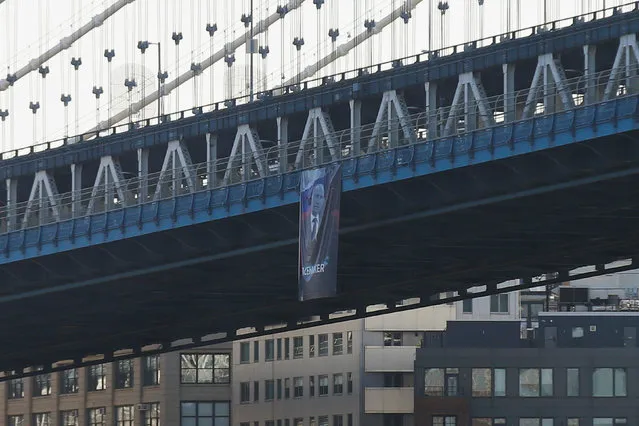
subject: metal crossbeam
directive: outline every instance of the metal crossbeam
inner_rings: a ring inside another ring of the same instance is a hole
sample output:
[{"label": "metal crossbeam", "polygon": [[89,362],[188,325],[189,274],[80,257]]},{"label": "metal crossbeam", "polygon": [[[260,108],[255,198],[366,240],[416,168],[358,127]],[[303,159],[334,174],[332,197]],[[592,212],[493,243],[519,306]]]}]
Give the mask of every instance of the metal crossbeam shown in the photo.
[{"label": "metal crossbeam", "polygon": [[409,119],[409,114],[407,105],[403,96],[393,90],[384,92],[378,112],[368,144],[369,151],[379,146],[381,139],[385,134],[388,138],[388,147],[393,148],[398,146],[400,142],[399,133],[400,126],[404,136],[403,140],[410,144],[415,143],[416,139],[414,125]]},{"label": "metal crossbeam", "polygon": [[[264,156],[261,141],[256,130],[248,125],[244,124],[239,126],[237,131],[223,179],[223,185],[234,182],[233,175],[237,174],[242,181],[246,181],[252,178],[254,174],[258,177],[262,178],[267,176],[268,170]],[[253,171],[253,161],[256,169],[257,170]]]},{"label": "metal crossbeam", "polygon": [[161,170],[159,176],[153,200],[156,201],[169,196],[174,197],[182,193],[181,189],[185,189],[191,193],[196,191],[196,182],[191,157],[185,144],[183,141],[172,141],[168,143],[167,149]]},{"label": "metal crossbeam", "polygon": [[555,59],[552,53],[539,55],[538,61],[525,104],[521,119],[530,118],[535,113],[537,106],[539,94],[543,93],[544,113],[552,113],[556,112],[555,106],[557,95],[565,110],[574,108],[575,104],[570,90],[567,85],[565,73],[560,61]]},{"label": "metal crossbeam", "polygon": [[[27,227],[32,214],[37,214],[39,223],[45,223],[48,219],[49,212],[55,222],[60,220],[60,214],[58,201],[59,195],[55,181],[48,171],[39,171],[34,175],[34,180],[23,218],[23,227]],[[37,211],[33,211],[34,205],[38,205]]]},{"label": "metal crossbeam", "polygon": [[[339,159],[339,144],[337,140],[330,116],[320,108],[312,108],[309,112],[297,153],[295,161],[295,168],[305,165],[318,165],[324,163],[324,153],[326,147],[329,151],[331,160],[335,160]],[[308,151],[310,155],[310,162],[304,161]],[[309,144],[312,145],[311,149],[307,149]]]},{"label": "metal crossbeam", "polygon": [[118,160],[110,156],[102,157],[94,183],[86,213],[90,214],[94,212],[96,202],[100,199],[98,197],[102,198],[103,206],[106,210],[116,203],[116,194],[117,196],[117,202],[126,203],[128,194],[124,185],[124,177]]},{"label": "metal crossbeam", "polygon": [[636,93],[637,83],[637,65],[639,65],[639,47],[637,43],[637,38],[636,34],[628,34],[620,37],[620,41],[607,84],[604,91],[603,100],[606,101],[617,95],[619,89],[621,79],[624,78],[624,86],[627,93]]}]

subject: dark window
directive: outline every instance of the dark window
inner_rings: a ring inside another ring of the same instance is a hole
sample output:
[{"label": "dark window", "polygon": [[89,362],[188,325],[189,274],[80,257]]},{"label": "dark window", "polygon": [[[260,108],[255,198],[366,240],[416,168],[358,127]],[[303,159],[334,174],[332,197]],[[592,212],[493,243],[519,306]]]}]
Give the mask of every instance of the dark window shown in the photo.
[{"label": "dark window", "polygon": [[501,294],[490,295],[490,313],[509,313],[508,299],[509,297],[507,293]]},{"label": "dark window", "polygon": [[347,417],[347,426],[353,426],[353,416],[352,414],[348,414]]},{"label": "dark window", "polygon": [[433,416],[432,419],[432,425],[435,426],[456,426],[457,422],[456,421],[456,416]]},{"label": "dark window", "polygon": [[61,381],[61,387],[60,392],[63,394],[68,394],[77,393],[79,390],[79,386],[78,373],[77,369],[74,368],[72,369],[62,371],[60,375],[62,380]]},{"label": "dark window", "polygon": [[314,335],[310,335],[309,338],[309,357],[311,357],[311,358],[315,356],[315,337]]},{"label": "dark window", "polygon": [[269,339],[265,341],[265,361],[270,361],[274,360],[275,352],[273,339]]},{"label": "dark window", "polygon": [[120,406],[115,407],[115,422],[116,426],[134,426],[135,424],[134,406],[130,405]]},{"label": "dark window", "polygon": [[151,355],[143,357],[143,382],[144,386],[154,386],[160,384],[160,355]]},{"label": "dark window", "polygon": [[315,377],[313,376],[309,376],[309,395],[310,397],[314,397],[315,395]]},{"label": "dark window", "polygon": [[402,373],[384,373],[384,387],[403,387],[403,377]]},{"label": "dark window", "polygon": [[265,383],[265,401],[270,401],[274,399],[275,393],[275,384],[274,380],[266,380]]},{"label": "dark window", "polygon": [[[402,414],[395,414],[387,413],[383,415],[383,426],[403,426],[403,418]],[[437,425],[434,421],[434,417],[433,420],[433,426],[440,426],[442,425]],[[450,425],[453,426],[455,425]]]},{"label": "dark window", "polygon": [[240,401],[241,403],[245,403],[250,402],[250,382],[243,382],[241,383],[240,384]]},{"label": "dark window", "polygon": [[61,411],[60,414],[61,426],[78,426],[79,422],[78,415],[78,410],[69,410],[65,411]]},{"label": "dark window", "polygon": [[290,397],[290,380],[289,378],[285,378],[284,381],[284,397],[285,399],[289,399]]},{"label": "dark window", "polygon": [[277,359],[280,360],[282,359],[282,339],[280,338],[278,338],[276,342],[277,342]]},{"label": "dark window", "polygon": [[218,354],[203,353],[199,354],[181,354],[181,382],[185,384],[191,383],[206,384],[226,384],[230,383],[230,354]]},{"label": "dark window", "polygon": [[243,342],[241,343],[240,344],[240,363],[243,364],[250,363],[250,343],[248,342]]},{"label": "dark window", "polygon": [[282,379],[277,379],[277,399],[280,400],[282,399]]},{"label": "dark window", "polygon": [[284,341],[284,359],[288,360],[289,358],[290,360],[290,338],[285,338]]},{"label": "dark window", "polygon": [[348,372],[350,373],[347,373],[347,392],[348,394],[352,394],[353,392],[353,380],[352,373]]},{"label": "dark window", "polygon": [[254,402],[258,402],[259,400],[259,381],[255,381],[254,383],[253,381],[253,398]]},{"label": "dark window", "polygon": [[254,361],[255,363],[259,362],[259,341],[255,341],[254,344]]},{"label": "dark window", "polygon": [[90,366],[88,372],[88,391],[96,391],[105,390],[107,386],[106,368],[104,364]]},{"label": "dark window", "polygon": [[8,398],[13,399],[24,398],[24,382],[22,378],[17,378],[15,379],[11,379],[8,384]]},{"label": "dark window", "polygon": [[88,409],[87,415],[88,419],[88,426],[106,426],[106,410],[103,406],[99,408]]},{"label": "dark window", "polygon": [[296,359],[303,358],[303,349],[304,351],[303,337],[294,337],[293,340],[293,347],[294,345],[293,353],[293,357]]},{"label": "dark window", "polygon": [[44,374],[41,374],[34,377],[33,382],[34,387],[33,392],[33,396],[37,397],[38,396],[46,396],[51,395],[51,376],[48,372]]},{"label": "dark window", "polygon": [[133,387],[134,375],[133,359],[127,359],[125,360],[118,360],[116,363],[115,385],[116,389],[120,389],[129,388]]},{"label": "dark window", "polygon": [[344,426],[343,419],[343,415],[333,415],[333,421],[332,426]]},{"label": "dark window", "polygon": [[143,415],[143,426],[160,426],[160,404],[156,402],[157,403],[153,403],[145,404],[145,409],[146,410],[142,411]]},{"label": "dark window", "polygon": [[221,402],[181,402],[181,426],[196,425],[221,426],[228,426],[230,423],[230,402],[227,401]]},{"label": "dark window", "polygon": [[464,299],[462,303],[462,312],[465,313],[472,313],[473,311],[473,299]]}]

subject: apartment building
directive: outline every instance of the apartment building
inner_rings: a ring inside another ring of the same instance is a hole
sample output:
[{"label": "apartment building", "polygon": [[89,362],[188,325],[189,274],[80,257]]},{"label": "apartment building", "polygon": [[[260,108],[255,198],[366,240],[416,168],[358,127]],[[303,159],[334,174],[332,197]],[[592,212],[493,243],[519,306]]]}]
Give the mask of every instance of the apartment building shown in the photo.
[{"label": "apartment building", "polygon": [[[291,332],[275,334],[253,339],[234,342],[233,349],[233,426],[408,426],[413,424],[414,363],[416,349],[421,345],[424,331],[444,331],[447,321],[460,317],[488,319],[519,319],[519,296],[515,295],[498,295],[474,299],[470,304],[472,311],[468,309],[468,302],[459,302],[395,313]],[[406,304],[415,302],[407,299]],[[374,306],[368,310],[380,309]]]},{"label": "apartment building", "polygon": [[2,424],[10,426],[128,426],[192,425],[227,426],[231,423],[231,343],[181,352],[176,352],[108,363],[3,382],[0,386]]}]

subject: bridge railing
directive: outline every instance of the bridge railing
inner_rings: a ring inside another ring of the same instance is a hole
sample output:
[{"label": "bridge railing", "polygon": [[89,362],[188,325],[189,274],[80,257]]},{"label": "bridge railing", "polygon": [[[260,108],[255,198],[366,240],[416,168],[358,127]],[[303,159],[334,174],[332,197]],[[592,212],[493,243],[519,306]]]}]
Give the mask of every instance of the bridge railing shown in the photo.
[{"label": "bridge railing", "polygon": [[[296,84],[280,87],[257,93],[254,97],[259,101],[253,102],[255,110],[261,106],[259,100],[296,93],[300,91],[318,87],[326,87],[333,83],[355,79],[364,75],[373,74],[404,66],[428,61],[432,59],[452,55],[465,51],[488,46],[502,42],[525,38],[534,35],[556,30],[581,23],[605,18],[618,13],[628,13],[639,9],[639,2],[631,1],[619,6],[608,7],[598,11],[583,14],[509,32],[482,38],[471,42],[429,51],[423,51],[418,54],[344,72],[329,76],[306,80]],[[115,125],[108,128],[37,144],[0,153],[0,161],[14,158],[91,140],[113,134],[121,134],[132,130],[155,126],[164,123],[179,120],[244,104],[249,104],[252,97],[248,95],[200,106],[186,110],[124,124]]]},{"label": "bridge railing", "polygon": [[[141,204],[155,203],[181,195],[231,186],[319,166],[335,161],[370,155],[426,141],[435,142],[455,138],[473,131],[506,124],[504,114],[504,95],[499,95],[462,105],[442,107],[429,112],[408,106],[408,114],[387,122],[366,124],[358,129],[343,129],[332,134],[291,142],[284,147],[263,140],[264,149],[257,153],[247,153],[234,160],[223,158],[211,163],[201,163],[141,176],[123,175],[120,181],[110,180],[108,184],[40,198],[10,206],[0,207],[0,232],[29,228],[51,223]],[[530,118],[556,113],[585,105],[587,90],[594,94],[594,100],[601,102],[610,80],[610,70],[605,70],[589,77],[579,76],[563,81],[561,85],[553,84],[516,92],[514,106],[518,118],[527,107],[531,112]],[[639,92],[639,79],[636,66],[622,84],[611,86],[610,100]],[[528,96],[531,90],[536,90],[541,95],[531,102]],[[359,144],[352,137],[359,133]],[[570,105],[565,105],[566,95],[571,101]],[[398,157],[394,161],[404,161]]]}]

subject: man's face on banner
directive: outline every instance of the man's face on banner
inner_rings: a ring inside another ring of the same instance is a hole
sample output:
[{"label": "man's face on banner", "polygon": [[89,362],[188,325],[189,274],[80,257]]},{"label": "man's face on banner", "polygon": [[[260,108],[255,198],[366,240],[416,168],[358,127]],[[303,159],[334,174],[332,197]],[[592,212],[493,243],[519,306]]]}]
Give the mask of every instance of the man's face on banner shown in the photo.
[{"label": "man's face on banner", "polygon": [[325,199],[324,184],[318,184],[312,189],[311,200],[312,215],[320,215],[323,211],[325,203]]}]

